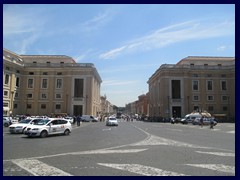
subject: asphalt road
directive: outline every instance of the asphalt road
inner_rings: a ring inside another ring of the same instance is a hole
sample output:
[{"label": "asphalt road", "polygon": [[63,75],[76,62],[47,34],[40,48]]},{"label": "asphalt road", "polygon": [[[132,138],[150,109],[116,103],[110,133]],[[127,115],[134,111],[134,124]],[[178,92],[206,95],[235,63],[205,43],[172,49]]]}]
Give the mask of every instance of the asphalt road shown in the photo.
[{"label": "asphalt road", "polygon": [[125,122],[121,119],[118,127],[106,127],[104,122],[90,123],[84,123],[79,127],[73,126],[73,132],[68,136],[57,135],[45,138],[30,138],[21,134],[8,134],[8,128],[3,128],[3,175],[6,176],[235,176],[235,124],[231,124],[227,123],[219,124],[212,130],[207,126],[202,127],[191,125],[187,125],[164,123],[150,123],[138,121],[130,122]]}]

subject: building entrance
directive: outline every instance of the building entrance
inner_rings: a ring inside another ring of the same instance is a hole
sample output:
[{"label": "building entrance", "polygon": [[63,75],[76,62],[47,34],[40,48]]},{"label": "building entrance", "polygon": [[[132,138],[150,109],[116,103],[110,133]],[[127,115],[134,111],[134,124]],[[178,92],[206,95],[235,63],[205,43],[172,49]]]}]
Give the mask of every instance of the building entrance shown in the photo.
[{"label": "building entrance", "polygon": [[82,105],[74,105],[73,109],[74,111],[73,110],[73,115],[76,116],[81,115],[82,117],[82,113],[83,109]]},{"label": "building entrance", "polygon": [[174,118],[181,118],[182,117],[181,112],[181,107],[179,106],[173,106],[172,109],[172,114]]}]

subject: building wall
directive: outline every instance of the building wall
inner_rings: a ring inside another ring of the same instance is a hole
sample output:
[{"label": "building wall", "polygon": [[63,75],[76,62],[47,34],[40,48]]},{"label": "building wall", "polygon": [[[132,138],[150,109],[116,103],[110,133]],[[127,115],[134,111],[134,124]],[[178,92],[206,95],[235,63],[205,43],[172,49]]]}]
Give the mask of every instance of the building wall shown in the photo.
[{"label": "building wall", "polygon": [[[8,111],[3,112],[8,115],[11,113],[14,115],[20,114],[41,115],[49,115],[53,113],[57,114],[62,113],[66,113],[70,115],[76,115],[76,110],[80,109],[73,107],[78,106],[82,110],[81,114],[87,114],[96,115],[100,110],[100,86],[102,81],[94,65],[89,63],[77,63],[71,58],[67,56],[35,56],[17,55],[9,50],[3,49],[4,56],[3,61],[4,62],[3,71],[3,79],[5,82],[6,74],[10,74],[10,81],[8,85],[4,84],[3,87],[4,91],[8,91],[8,95],[4,97],[3,101],[9,106],[4,108]],[[83,92],[82,97],[74,97],[75,79],[83,79]],[[19,87],[16,87],[16,77],[19,77]],[[31,78],[33,81],[33,87],[28,87]],[[42,85],[46,78],[47,84],[46,89]],[[21,58],[21,61],[17,60]]]},{"label": "building wall", "polygon": [[[148,82],[149,86],[149,106],[150,116],[174,117],[182,117],[195,110],[200,111],[206,110],[213,115],[221,117],[225,116],[224,119],[235,119],[235,58],[207,57],[187,57],[175,65],[165,64],[163,65],[150,77]],[[193,90],[193,83],[194,81],[198,82],[198,90]],[[222,82],[226,82],[226,90],[222,90]],[[173,91],[176,93],[179,98],[173,97]],[[208,82],[212,85],[212,89],[209,89]],[[178,85],[174,86],[174,82]],[[177,87],[175,91],[173,87]]]}]

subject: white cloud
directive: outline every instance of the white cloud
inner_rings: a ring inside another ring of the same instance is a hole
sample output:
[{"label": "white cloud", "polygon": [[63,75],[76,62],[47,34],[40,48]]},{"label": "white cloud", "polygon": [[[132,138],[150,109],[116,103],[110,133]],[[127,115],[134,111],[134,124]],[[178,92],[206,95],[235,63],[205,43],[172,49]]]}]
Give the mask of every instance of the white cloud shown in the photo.
[{"label": "white cloud", "polygon": [[207,21],[189,21],[181,23],[176,24],[162,28],[156,30],[140,38],[134,39],[126,43],[119,48],[116,48],[104,53],[99,56],[100,59],[113,59],[121,55],[134,52],[148,51],[150,50],[157,49],[176,43],[188,40],[204,39],[235,34],[235,23],[230,21],[222,22],[213,22]]},{"label": "white cloud", "polygon": [[223,45],[223,46],[218,47],[217,49],[218,51],[222,51],[226,50],[227,47]]}]

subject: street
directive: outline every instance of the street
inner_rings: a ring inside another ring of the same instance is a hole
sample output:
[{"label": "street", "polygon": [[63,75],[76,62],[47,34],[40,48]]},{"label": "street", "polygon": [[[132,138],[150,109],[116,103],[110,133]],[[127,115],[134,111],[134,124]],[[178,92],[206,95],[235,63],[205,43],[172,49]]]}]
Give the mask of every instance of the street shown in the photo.
[{"label": "street", "polygon": [[6,176],[235,176],[235,124],[227,123],[220,123],[212,129],[207,126],[201,127],[197,125],[188,125],[164,123],[143,122],[141,121],[127,122],[123,120],[119,120],[119,127],[105,126],[105,122],[88,123],[84,123],[79,127],[73,125],[72,133],[68,136],[59,135],[42,138],[29,138],[22,134],[10,134],[7,128],[3,127],[3,175]]}]

